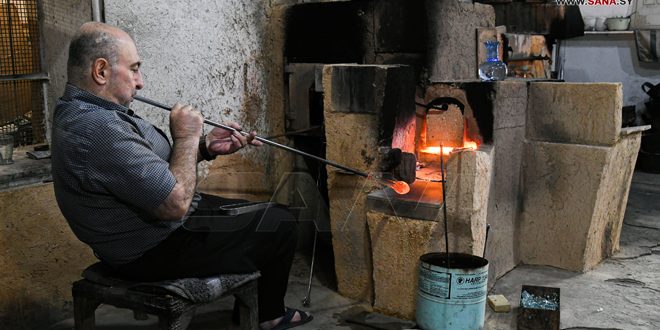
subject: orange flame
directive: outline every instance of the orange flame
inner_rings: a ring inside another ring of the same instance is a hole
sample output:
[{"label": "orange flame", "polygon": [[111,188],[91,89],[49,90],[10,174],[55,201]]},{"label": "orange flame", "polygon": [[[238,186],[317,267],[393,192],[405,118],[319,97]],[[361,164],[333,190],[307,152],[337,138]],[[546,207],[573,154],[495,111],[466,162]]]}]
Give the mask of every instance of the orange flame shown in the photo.
[{"label": "orange flame", "polygon": [[[439,155],[441,152],[441,148],[440,146],[430,146],[432,147],[427,147],[421,150],[421,152],[426,153],[435,154]],[[464,141],[463,149],[467,149],[476,150],[478,147],[477,143],[473,141],[466,141],[468,140]],[[442,150],[444,153],[444,155],[449,155],[456,148],[452,147],[444,147]]]}]

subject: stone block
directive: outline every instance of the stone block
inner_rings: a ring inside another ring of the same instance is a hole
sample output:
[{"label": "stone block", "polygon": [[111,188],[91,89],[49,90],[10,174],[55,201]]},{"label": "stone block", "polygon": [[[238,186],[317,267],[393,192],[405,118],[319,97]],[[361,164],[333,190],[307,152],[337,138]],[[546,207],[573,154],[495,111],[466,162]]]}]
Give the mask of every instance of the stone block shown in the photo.
[{"label": "stone block", "polygon": [[[367,195],[373,188],[371,182],[362,177],[348,174],[327,165],[328,177],[328,194],[330,202],[330,214],[335,264],[339,293],[347,297],[358,300],[371,301],[372,297],[372,280],[371,269],[365,265],[371,265],[371,257],[366,229],[366,212],[364,207]],[[327,158],[349,167],[366,172],[375,171],[377,166],[376,162],[377,156],[377,116],[365,114],[326,113],[325,123],[327,137],[326,154]]]},{"label": "stone block", "polygon": [[406,319],[415,319],[415,302],[419,271],[419,257],[426,253],[436,251],[444,251],[444,239],[440,239],[445,233],[438,222],[402,218],[375,212],[368,212],[367,217],[373,255],[374,301],[374,308],[382,313]]},{"label": "stone block", "polygon": [[413,151],[414,136],[405,141],[405,136],[413,136],[409,134],[400,134],[400,132],[415,132],[415,109],[414,104],[415,82],[412,67],[397,65],[367,65],[337,64],[323,66],[324,113],[340,112],[344,113],[377,114],[378,123],[377,132],[379,140],[373,147],[380,145],[398,147],[407,152]]},{"label": "stone block", "polygon": [[371,266],[372,262],[366,219],[366,196],[373,188],[370,182],[361,177],[347,175],[330,170],[328,177],[328,188],[330,203],[330,223],[338,289],[340,294],[349,298],[361,301],[373,302],[373,283]]},{"label": "stone block", "polygon": [[522,81],[502,81],[494,83],[493,115],[494,119],[493,126],[494,130],[505,128],[520,127],[525,126],[527,107],[527,83]]},{"label": "stone block", "polygon": [[[335,264],[339,293],[347,297],[358,300],[372,301],[372,279],[371,268],[365,265],[371,265],[371,257],[367,235],[366,212],[364,208],[367,193],[371,191],[371,186],[365,186],[368,181],[361,177],[347,174],[327,165],[328,177],[328,192],[330,203],[330,215]],[[350,113],[334,111],[332,106],[325,106],[324,115],[326,138],[326,158],[346,166],[365,172],[375,171],[377,167],[378,152],[377,147],[379,140],[378,135],[379,115],[371,113]],[[327,99],[333,93],[332,84],[327,83],[333,67],[324,67],[324,83],[326,104],[334,104]]]},{"label": "stone block", "polygon": [[481,256],[483,252],[485,237],[488,201],[490,189],[491,171],[491,155],[485,151],[465,150],[453,154],[447,164],[446,202],[448,222],[452,223],[451,229],[454,224],[461,233],[462,238],[455,242],[450,242],[451,252],[461,252]]},{"label": "stone block", "polygon": [[523,171],[523,210],[520,229],[520,245],[521,261],[527,264],[543,264],[576,271],[585,271],[584,262],[586,242],[594,215],[597,195],[602,178],[602,172],[610,150],[606,147],[540,142],[532,141],[525,143]]},{"label": "stone block", "polygon": [[463,147],[464,133],[464,120],[463,115],[459,107],[453,104],[448,106],[447,111],[441,111],[430,109],[426,117],[426,141],[425,145],[429,147],[433,146],[438,147],[442,144],[442,146],[459,148]]},{"label": "stone block", "polygon": [[633,134],[622,136],[622,140],[612,148],[603,171],[603,179],[598,191],[594,219],[589,232],[585,254],[585,268],[590,269],[606,258],[611,256],[619,250],[619,244],[624,215],[636,160],[641,142],[641,131]]},{"label": "stone block", "polygon": [[622,103],[622,83],[566,83],[530,82],[527,118],[527,138],[531,140],[564,143],[609,146],[614,144],[620,139]]},{"label": "stone block", "polygon": [[[414,134],[402,134],[410,137],[410,141],[405,141],[393,132],[414,132],[414,86],[411,68],[402,66],[372,65],[327,65],[323,67],[324,116],[326,139],[326,157],[340,164],[368,173],[377,171],[378,146],[383,145],[398,147],[405,151],[412,151]],[[338,288],[341,294],[354,299],[371,301],[372,295],[371,253],[367,231],[365,203],[367,195],[374,188],[374,182],[358,176],[349,175],[328,165],[328,193],[330,201],[330,213]]]},{"label": "stone block", "polygon": [[396,100],[397,104],[387,104],[386,98],[397,99],[399,95],[387,95],[388,92],[394,93],[394,89],[400,89],[401,95],[406,95],[408,100],[414,98],[414,79],[411,67],[399,65],[367,65],[345,64],[324,65],[324,76],[328,76],[329,84],[323,83],[325,92],[330,92],[330,96],[324,100],[328,101],[324,105],[329,111],[340,112],[367,113],[381,113],[385,107],[402,105],[401,100]]},{"label": "stone block", "polygon": [[[374,309],[385,314],[411,320],[415,319],[415,302],[419,271],[419,257],[425,253],[445,251],[444,234],[444,226],[442,222],[418,220],[394,216],[368,210],[367,215],[373,260],[374,300]],[[464,230],[465,225],[455,221],[449,221],[449,233],[450,249],[455,252],[472,253],[472,250],[462,250],[470,246],[478,245],[475,242],[460,244],[455,243],[472,240],[472,235]]]},{"label": "stone block", "polygon": [[521,193],[521,167],[523,156],[523,144],[525,131],[525,127],[514,127],[510,128],[502,128],[494,130],[494,141],[492,159],[492,174],[488,204],[487,222],[491,227],[485,258],[489,260],[489,271],[490,283],[494,283],[494,279],[505,274],[516,266],[520,260],[518,254],[518,229]]},{"label": "stone block", "polygon": [[488,304],[494,312],[501,313],[506,313],[510,311],[511,307],[509,302],[504,295],[489,295],[487,298]]},{"label": "stone block", "polygon": [[428,23],[429,37],[429,51],[428,58],[432,60],[429,64],[430,75],[429,80],[433,82],[472,80],[477,79],[477,54],[476,29],[482,27],[495,27],[495,12],[492,6],[478,3],[466,3],[455,1],[449,1],[425,0]]},{"label": "stone block", "polygon": [[620,142],[611,147],[553,143],[531,141],[525,144],[523,173],[524,187],[523,210],[520,231],[520,250],[522,262],[529,264],[542,264],[575,271],[587,271],[618,249],[620,231],[637,152],[640,144],[640,133],[624,136]]},{"label": "stone block", "polygon": [[494,83],[493,114],[494,128],[493,135],[492,174],[488,204],[487,222],[491,227],[485,258],[489,260],[489,283],[494,284],[495,279],[505,274],[516,266],[520,261],[518,253],[518,229],[521,193],[521,167],[523,156],[523,142],[525,138],[525,127],[527,104],[527,82],[506,80]]}]

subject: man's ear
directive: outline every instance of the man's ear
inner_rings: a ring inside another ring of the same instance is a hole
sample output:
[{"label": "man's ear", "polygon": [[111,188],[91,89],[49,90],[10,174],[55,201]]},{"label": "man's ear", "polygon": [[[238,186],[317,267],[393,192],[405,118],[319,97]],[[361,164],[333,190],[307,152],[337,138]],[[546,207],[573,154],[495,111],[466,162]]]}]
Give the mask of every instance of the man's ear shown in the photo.
[{"label": "man's ear", "polygon": [[98,58],[93,62],[91,75],[96,84],[103,85],[107,84],[110,72],[110,63],[104,58]]}]

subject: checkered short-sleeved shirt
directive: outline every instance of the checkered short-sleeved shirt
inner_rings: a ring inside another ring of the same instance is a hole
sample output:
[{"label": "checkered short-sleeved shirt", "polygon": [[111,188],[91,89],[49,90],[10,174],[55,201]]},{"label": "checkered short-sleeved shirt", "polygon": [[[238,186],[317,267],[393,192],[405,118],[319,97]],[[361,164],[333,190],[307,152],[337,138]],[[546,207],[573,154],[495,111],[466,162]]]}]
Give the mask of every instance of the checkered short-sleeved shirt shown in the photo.
[{"label": "checkered short-sleeved shirt", "polygon": [[158,221],[147,212],[159,206],[174,188],[176,181],[169,169],[170,145],[166,137],[150,123],[133,114],[131,110],[118,104],[110,102],[72,85],[67,85],[64,95],[60,98],[54,113],[52,139],[52,166],[55,194],[59,207],[76,236],[91,247],[102,260],[112,264],[123,264],[134,260],[162,241],[177,228],[182,225],[183,221],[169,222]]}]

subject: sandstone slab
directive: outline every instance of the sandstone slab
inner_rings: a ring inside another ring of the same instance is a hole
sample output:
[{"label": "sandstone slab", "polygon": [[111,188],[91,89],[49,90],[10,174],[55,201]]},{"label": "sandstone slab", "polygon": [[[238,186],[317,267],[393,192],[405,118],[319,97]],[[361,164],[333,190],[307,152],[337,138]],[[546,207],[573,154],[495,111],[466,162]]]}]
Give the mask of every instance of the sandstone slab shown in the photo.
[{"label": "sandstone slab", "polygon": [[450,252],[461,252],[481,256],[483,252],[485,237],[489,192],[491,177],[491,155],[487,151],[465,150],[453,154],[447,164],[446,202],[448,221],[453,224],[449,227],[460,231],[462,235],[456,235],[462,238],[452,242],[450,240]]},{"label": "sandstone slab", "polygon": [[489,284],[493,285],[496,279],[513,269],[520,261],[518,253],[518,232],[522,185],[521,178],[521,167],[523,156],[523,143],[525,139],[525,128],[527,105],[527,82],[521,81],[505,80],[494,84],[493,115],[494,121],[492,161],[492,174],[488,204],[487,223],[491,225],[485,257],[489,262]]},{"label": "sandstone slab", "polygon": [[614,145],[620,138],[622,115],[622,85],[618,83],[566,83],[530,82],[527,115],[527,138],[531,140],[564,143],[609,146]]},{"label": "sandstone slab", "polygon": [[518,243],[519,239],[518,230],[522,196],[521,167],[523,156],[523,147],[525,127],[518,127],[495,129],[494,134],[494,143],[492,155],[492,173],[488,206],[487,223],[491,225],[485,257],[489,262],[489,283],[494,284],[494,279],[505,274],[515,267],[520,261],[518,253]]},{"label": "sandstone slab", "polygon": [[576,271],[585,271],[591,269],[618,249],[621,227],[636,155],[639,148],[641,133],[624,136],[621,141],[612,147],[593,146],[540,142],[529,142],[525,144],[525,154],[523,174],[524,186],[523,210],[520,231],[520,248],[521,258],[524,263],[548,265]]},{"label": "sandstone slab", "polygon": [[[415,126],[414,103],[414,84],[412,80],[412,69],[404,66],[390,65],[327,65],[323,67],[324,117],[326,137],[326,158],[351,168],[368,173],[377,172],[378,146],[398,147],[405,151],[413,151]],[[338,289],[341,294],[354,299],[368,301],[372,300],[372,280],[371,267],[371,254],[367,229],[365,205],[368,193],[381,186],[374,186],[375,182],[359,176],[352,175],[328,166],[328,194],[330,202],[330,216]],[[404,137],[411,137],[407,141]]]},{"label": "sandstone slab", "polygon": [[508,128],[521,127],[525,125],[526,121],[527,106],[528,102],[527,98],[528,86],[526,82],[519,81],[506,80],[494,83],[493,114],[494,121],[493,126],[494,130]]},{"label": "sandstone slab", "polygon": [[[419,272],[419,257],[426,253],[433,252],[441,252],[445,250],[444,236],[445,230],[442,222],[428,221],[405,218],[369,211],[367,215],[373,260],[374,299],[374,309],[385,314],[411,320],[415,319],[415,309],[416,295]],[[473,253],[471,246],[477,246],[477,241],[465,244],[455,244],[455,242],[463,242],[471,240],[474,235],[465,231],[465,224],[450,220],[448,236],[450,243],[450,249],[454,252]]]},{"label": "sandstone slab", "polygon": [[603,180],[599,188],[596,203],[596,209],[594,215],[594,220],[590,229],[585,254],[585,268],[590,269],[619,250],[620,236],[631,183],[637,157],[641,142],[641,132],[623,136],[621,141],[612,148],[603,170]]},{"label": "sandstone slab", "polygon": [[520,228],[520,250],[522,263],[531,264],[543,264],[576,271],[585,271],[584,258],[587,240],[594,216],[597,195],[602,179],[602,172],[610,151],[607,147],[539,142],[526,142],[523,170],[523,210]]},{"label": "sandstone slab", "polygon": [[428,54],[430,73],[429,81],[434,82],[472,80],[477,79],[477,38],[476,29],[482,27],[495,27],[495,12],[492,6],[479,3],[467,3],[455,1],[446,1],[426,0],[425,4],[428,15],[429,50]]}]

